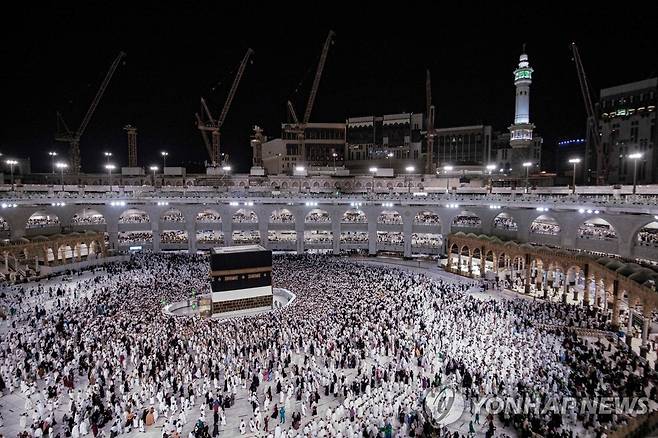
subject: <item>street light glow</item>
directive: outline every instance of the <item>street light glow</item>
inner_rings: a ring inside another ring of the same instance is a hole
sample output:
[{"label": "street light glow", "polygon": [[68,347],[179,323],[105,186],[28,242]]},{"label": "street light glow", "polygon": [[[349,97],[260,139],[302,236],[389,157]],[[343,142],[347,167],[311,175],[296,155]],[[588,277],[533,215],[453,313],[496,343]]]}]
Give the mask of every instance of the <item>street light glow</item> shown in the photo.
[{"label": "street light glow", "polygon": [[454,167],[450,165],[446,165],[445,164],[444,169],[446,172],[451,171],[455,168]]},{"label": "street light glow", "polygon": [[226,165],[228,166],[223,166],[222,168],[223,170],[229,172],[227,171],[231,171],[232,168],[230,167],[232,166]]},{"label": "street light glow", "polygon": [[296,166],[295,169],[297,172],[303,172],[305,169],[305,167],[303,166]]},{"label": "street light glow", "polygon": [[531,162],[525,162],[521,165],[523,165],[523,167],[528,167],[532,166],[533,163]]},{"label": "street light glow", "polygon": [[11,160],[6,160],[6,164],[10,165],[10,166],[18,164],[18,161],[14,160],[9,159]]},{"label": "street light glow", "polygon": [[58,162],[54,165],[59,169],[64,169],[68,167],[68,164],[62,162]]},{"label": "street light glow", "polygon": [[572,158],[567,161],[572,164],[576,164],[581,162],[581,159],[579,158]]},{"label": "street light glow", "polygon": [[628,155],[628,158],[635,160],[640,159],[643,157],[643,154],[638,152],[639,153],[633,153]]},{"label": "street light glow", "polygon": [[162,150],[161,155],[164,157],[168,156],[168,152],[164,151],[163,152]]},{"label": "street light glow", "polygon": [[404,169],[408,172],[413,172],[415,171],[415,167],[413,166],[408,166]]},{"label": "street light glow", "polygon": [[115,169],[117,167],[113,164],[106,164],[105,167],[105,169],[110,170],[110,171]]},{"label": "street light glow", "polygon": [[377,172],[378,168],[376,167],[370,167],[369,170],[372,174],[373,173]]},{"label": "street light glow", "polygon": [[495,170],[497,166],[494,164],[490,164],[486,166],[486,169],[490,171],[491,171]]},{"label": "street light glow", "polygon": [[150,170],[155,172],[156,171],[159,169],[158,166],[150,166],[149,169]]}]

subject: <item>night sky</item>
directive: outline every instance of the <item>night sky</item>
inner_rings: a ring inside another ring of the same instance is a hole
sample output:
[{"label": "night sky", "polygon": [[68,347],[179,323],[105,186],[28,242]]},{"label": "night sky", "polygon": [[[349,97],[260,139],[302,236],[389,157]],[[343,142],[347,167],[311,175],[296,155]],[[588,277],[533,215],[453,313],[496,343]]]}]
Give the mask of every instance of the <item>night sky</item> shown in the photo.
[{"label": "night sky", "polygon": [[168,165],[200,166],[207,155],[193,118],[201,95],[206,97],[216,117],[219,113],[236,69],[248,46],[254,49],[253,64],[248,66],[222,131],[222,146],[240,172],[248,170],[252,158],[248,140],[254,123],[262,126],[269,137],[280,136],[280,123],[286,120],[286,100],[291,99],[301,117],[327,30],[336,31],[310,121],[344,121],[346,117],[425,111],[425,68],[431,68],[438,127],[485,123],[504,131],[514,118],[513,72],[524,42],[534,71],[531,93],[531,118],[549,149],[559,139],[584,136],[584,111],[569,43],[577,42],[593,90],[656,76],[655,15],[640,7],[620,8],[599,3],[586,9],[567,2],[519,12],[516,7],[483,9],[472,1],[467,8],[428,8],[421,4],[380,2],[363,8],[331,2],[332,8],[277,8],[241,2],[239,9],[219,0],[209,3],[178,1],[177,6],[164,8],[157,2],[56,2],[37,7],[25,4],[4,17],[2,45],[3,118],[0,130],[0,151],[6,156],[31,157],[33,171],[49,171],[48,150],[66,153],[68,147],[54,142],[57,110],[62,112],[71,129],[78,125],[114,57],[123,49],[128,55],[116,73],[80,144],[84,172],[101,172],[104,149],[114,152],[116,164],[127,166],[126,133],[121,129],[128,122],[138,127],[139,165],[160,164],[159,150],[169,150]]}]

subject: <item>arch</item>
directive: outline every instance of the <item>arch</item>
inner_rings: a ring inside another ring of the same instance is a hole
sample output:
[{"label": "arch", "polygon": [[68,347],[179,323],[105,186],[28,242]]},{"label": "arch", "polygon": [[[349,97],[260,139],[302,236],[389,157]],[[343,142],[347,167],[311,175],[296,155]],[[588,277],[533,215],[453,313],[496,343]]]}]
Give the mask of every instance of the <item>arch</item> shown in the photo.
[{"label": "arch", "polygon": [[441,248],[443,245],[443,235],[436,233],[412,233],[411,238],[411,246],[414,247],[437,249]]},{"label": "arch", "polygon": [[607,221],[599,217],[593,217],[588,219],[579,226],[578,231],[578,238],[596,240],[602,240],[609,241],[617,239],[617,233],[614,227]]},{"label": "arch", "polygon": [[305,223],[331,223],[331,218],[329,214],[326,210],[315,208],[310,211],[305,217]]},{"label": "arch", "polygon": [[285,189],[284,190],[288,189],[288,184],[285,180],[281,185],[281,189]]},{"label": "arch", "polygon": [[360,209],[353,208],[347,210],[342,216],[341,223],[347,224],[348,223],[366,223],[368,222],[366,214]]},{"label": "arch", "polygon": [[323,188],[330,188],[330,184],[329,182],[325,182],[323,185]]},{"label": "arch", "polygon": [[533,220],[530,226],[530,233],[554,236],[560,235],[561,229],[559,224],[552,216],[546,215],[540,215]]},{"label": "arch", "polygon": [[518,224],[514,218],[508,213],[503,212],[496,216],[493,220],[493,228],[496,229],[508,231],[518,231]]},{"label": "arch", "polygon": [[414,218],[414,224],[431,225],[441,225],[440,219],[437,213],[428,210],[424,210],[417,213]]},{"label": "arch", "polygon": [[272,211],[269,222],[272,223],[282,223],[295,224],[295,217],[293,213],[289,210],[285,208],[280,209]]},{"label": "arch", "polygon": [[126,209],[120,216],[118,222],[121,223],[150,223],[150,217],[145,211],[137,209]]},{"label": "arch", "polygon": [[658,247],[658,221],[654,221],[642,226],[637,232],[634,239],[637,245],[642,246],[647,246]]},{"label": "arch", "polygon": [[181,211],[177,209],[173,208],[162,213],[159,219],[163,222],[168,222],[185,223],[185,218]]},{"label": "arch", "polygon": [[211,209],[205,209],[198,212],[196,216],[196,222],[203,223],[222,223],[221,215],[215,210]]},{"label": "arch", "polygon": [[256,213],[252,210],[248,209],[239,209],[232,215],[232,223],[258,223],[258,217]]},{"label": "arch", "polygon": [[383,210],[379,215],[377,221],[378,224],[388,224],[401,225],[403,222],[402,217],[398,211],[394,210]]},{"label": "arch", "polygon": [[43,211],[37,211],[31,215],[28,219],[26,223],[26,228],[39,228],[55,226],[59,226],[60,222],[59,218],[54,214]]},{"label": "arch", "polygon": [[71,220],[71,225],[101,225],[106,224],[106,219],[101,213],[96,210],[92,209],[84,208],[84,209],[74,214]]},{"label": "arch", "polygon": [[482,223],[481,218],[476,214],[469,211],[463,210],[454,217],[452,221],[451,226],[457,228],[480,228]]}]

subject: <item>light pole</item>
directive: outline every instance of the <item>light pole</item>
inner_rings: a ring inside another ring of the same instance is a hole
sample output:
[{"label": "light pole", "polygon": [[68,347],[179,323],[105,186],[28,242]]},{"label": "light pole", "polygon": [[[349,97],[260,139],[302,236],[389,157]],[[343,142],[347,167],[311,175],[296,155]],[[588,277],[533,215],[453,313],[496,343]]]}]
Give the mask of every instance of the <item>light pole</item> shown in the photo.
[{"label": "light pole", "polygon": [[166,166],[166,157],[168,156],[168,152],[162,150],[161,155],[163,158],[163,173]]},{"label": "light pole", "polygon": [[50,156],[51,162],[52,173],[54,174],[55,172],[55,163],[54,161],[56,156],[58,155],[57,152],[52,151],[47,153]]},{"label": "light pole", "polygon": [[525,162],[522,164],[525,169],[526,169],[525,186],[525,192],[528,193],[529,191],[529,169],[532,165],[534,163],[530,162]]},{"label": "light pole", "polygon": [[450,172],[454,170],[453,166],[449,165],[445,165],[443,168],[446,175],[446,194],[449,194],[449,179],[448,172]]},{"label": "light pole", "polygon": [[110,159],[112,156],[112,152],[104,152],[104,155],[106,159],[106,165],[110,164]]},{"label": "light pole", "polygon": [[111,176],[112,170],[116,169],[115,168],[115,165],[109,163],[105,165],[106,170],[107,168],[108,174],[109,190],[111,193],[112,189],[112,181]]},{"label": "light pole", "polygon": [[60,185],[62,186],[62,190],[64,190],[64,188],[63,175],[64,171],[68,166],[66,163],[62,162],[58,162],[54,165],[59,169],[60,169]]},{"label": "light pole", "polygon": [[336,174],[336,159],[338,155],[336,152],[333,152],[332,155],[333,159],[334,175]]},{"label": "light pole", "polygon": [[6,161],[6,165],[7,163],[10,167],[11,178],[12,192],[14,189],[14,165],[18,164],[18,161],[11,159],[7,160]]},{"label": "light pole", "polygon": [[158,171],[158,166],[153,165],[149,167],[149,171],[150,169],[152,172],[152,186],[155,187],[155,176],[157,169]]},{"label": "light pole", "polygon": [[489,179],[489,193],[492,193],[493,178],[492,177],[492,171],[496,169],[497,166],[494,164],[488,164],[486,167],[487,171],[488,169]]},{"label": "light pole", "polygon": [[[407,166],[405,169],[407,173],[406,178],[407,178],[411,178],[409,174],[413,173],[415,171],[415,167],[413,166]],[[408,191],[410,194],[411,190],[411,183],[410,179],[409,179],[408,184]]]},{"label": "light pole", "polygon": [[576,166],[581,162],[581,158],[571,158],[573,159],[569,159],[569,163],[573,164],[573,169],[572,188],[572,194],[576,195]]},{"label": "light pole", "polygon": [[636,193],[636,189],[637,183],[636,185],[637,167],[637,161],[643,157],[643,153],[633,153],[628,155],[628,158],[633,160],[634,164],[633,179],[633,189],[632,194],[635,195]]}]

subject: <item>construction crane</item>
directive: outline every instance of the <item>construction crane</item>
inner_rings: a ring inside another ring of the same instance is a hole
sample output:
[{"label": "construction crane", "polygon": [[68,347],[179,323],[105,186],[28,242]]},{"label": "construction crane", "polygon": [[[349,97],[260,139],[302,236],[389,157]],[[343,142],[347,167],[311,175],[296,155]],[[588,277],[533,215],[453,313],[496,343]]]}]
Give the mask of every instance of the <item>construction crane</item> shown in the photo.
[{"label": "construction crane", "polygon": [[[434,154],[434,138],[436,134],[434,126],[435,116],[435,108],[432,104],[431,83],[431,78],[429,68],[426,73],[426,128],[427,150],[425,169],[425,174],[430,174],[433,172],[432,165]],[[438,169],[438,162],[437,167]]]},{"label": "construction crane", "polygon": [[[588,137],[592,140],[596,154],[596,166],[597,172],[596,177],[597,185],[605,185],[607,180],[607,162],[604,149],[601,140],[598,122],[592,101],[587,78],[582,63],[576,43],[571,44],[573,56],[577,71],[581,91],[585,107],[587,118],[587,125]],[[587,164],[589,156],[585,156]]]},{"label": "construction crane", "polygon": [[289,100],[287,103],[288,109],[293,122],[286,127],[285,131],[296,135],[302,152],[302,161],[306,163],[306,150],[304,142],[306,125],[308,124],[321,79],[329,49],[332,43],[335,32],[330,30],[325,40],[322,52],[319,60],[314,79],[308,99],[305,111],[303,115],[303,119],[300,121],[297,116],[293,105]]},{"label": "construction crane", "polygon": [[[250,47],[245,54],[239,66],[235,77],[228,94],[222,110],[218,118],[214,119],[208,107],[204,98],[200,98],[201,102],[202,114],[206,116],[204,120],[197,112],[195,115],[198,129],[200,130],[212,166],[217,166],[221,164],[220,141],[220,135],[221,129],[237,90],[238,86],[251,56],[254,52]],[[211,139],[208,138],[207,132],[210,132]]]},{"label": "construction crane", "polygon": [[64,142],[69,144],[69,151],[70,167],[73,174],[79,174],[81,167],[80,144],[80,140],[86,129],[102,97],[120,62],[126,56],[126,52],[121,51],[112,63],[108,71],[77,130],[73,131],[69,129],[62,116],[58,111],[57,116],[57,133],[55,139],[57,141]]}]

